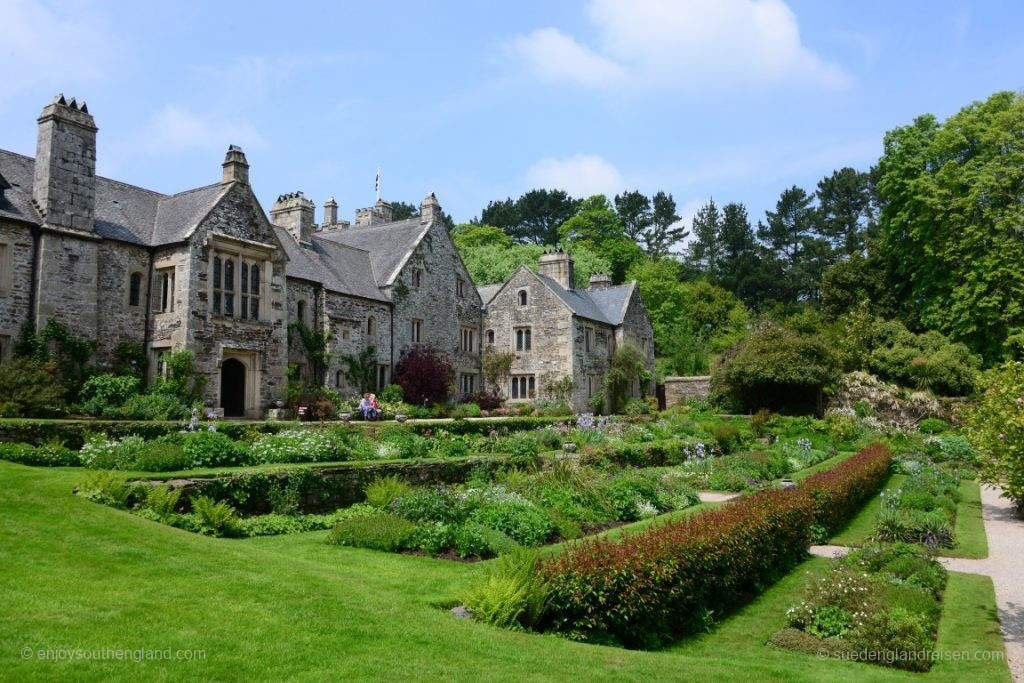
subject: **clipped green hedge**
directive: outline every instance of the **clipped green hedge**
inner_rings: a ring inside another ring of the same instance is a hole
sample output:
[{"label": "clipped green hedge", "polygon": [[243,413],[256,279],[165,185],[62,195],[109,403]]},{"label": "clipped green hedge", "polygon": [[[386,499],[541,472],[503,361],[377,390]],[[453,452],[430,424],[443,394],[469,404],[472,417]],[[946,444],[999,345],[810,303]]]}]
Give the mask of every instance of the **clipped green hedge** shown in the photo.
[{"label": "clipped green hedge", "polygon": [[550,591],[541,628],[560,632],[575,639],[640,648],[662,647],[678,636],[707,628],[715,617],[731,610],[776,581],[806,556],[814,525],[834,528],[844,517],[848,519],[885,481],[892,455],[886,446],[872,445],[827,472],[810,477],[794,489],[768,489],[740,499],[717,510],[659,525],[640,533],[612,540],[598,539],[584,541],[542,566],[541,574]]}]

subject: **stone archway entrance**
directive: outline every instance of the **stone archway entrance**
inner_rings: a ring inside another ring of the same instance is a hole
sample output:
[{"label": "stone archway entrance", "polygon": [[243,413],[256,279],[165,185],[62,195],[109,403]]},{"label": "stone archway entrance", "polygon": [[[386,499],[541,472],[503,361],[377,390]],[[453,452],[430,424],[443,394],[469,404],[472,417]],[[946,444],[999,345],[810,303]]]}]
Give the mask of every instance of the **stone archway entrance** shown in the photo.
[{"label": "stone archway entrance", "polygon": [[225,417],[244,417],[246,413],[246,366],[236,358],[227,358],[222,362],[221,373],[221,404]]}]

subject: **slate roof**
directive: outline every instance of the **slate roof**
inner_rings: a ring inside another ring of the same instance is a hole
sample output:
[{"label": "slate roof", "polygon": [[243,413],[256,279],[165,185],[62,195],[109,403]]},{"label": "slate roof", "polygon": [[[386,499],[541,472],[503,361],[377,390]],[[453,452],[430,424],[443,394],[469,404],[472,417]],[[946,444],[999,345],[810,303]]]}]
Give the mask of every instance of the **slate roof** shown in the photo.
[{"label": "slate roof", "polygon": [[609,320],[616,325],[622,324],[630,301],[636,286],[636,281],[627,284],[589,292],[589,296]]},{"label": "slate roof", "polygon": [[477,287],[478,294],[481,298],[483,305],[487,305],[504,285],[500,282],[499,284],[481,285]]},{"label": "slate roof", "polygon": [[411,253],[432,225],[421,223],[419,217],[382,224],[348,228],[315,234],[316,239],[342,244],[368,252],[375,280],[381,287],[392,284]]},{"label": "slate roof", "polygon": [[614,326],[622,324],[627,306],[635,286],[634,281],[628,284],[595,291],[583,290],[567,290],[555,280],[539,273],[535,273],[536,277],[558,296],[575,315]]},{"label": "slate roof", "polygon": [[[94,225],[97,235],[109,239],[147,246],[155,246],[184,241],[229,188],[218,183],[172,195],[167,195],[110,179],[97,176]],[[41,224],[41,218],[31,203],[35,159],[0,149],[0,173],[12,187],[4,192],[6,201],[0,204],[0,215]]]},{"label": "slate roof", "polygon": [[372,269],[370,255],[367,251],[314,236],[309,247],[300,245],[286,228],[273,226],[279,241],[282,245],[289,260],[286,270],[288,276],[319,283],[329,290],[340,293],[383,302],[388,301],[377,286]]}]

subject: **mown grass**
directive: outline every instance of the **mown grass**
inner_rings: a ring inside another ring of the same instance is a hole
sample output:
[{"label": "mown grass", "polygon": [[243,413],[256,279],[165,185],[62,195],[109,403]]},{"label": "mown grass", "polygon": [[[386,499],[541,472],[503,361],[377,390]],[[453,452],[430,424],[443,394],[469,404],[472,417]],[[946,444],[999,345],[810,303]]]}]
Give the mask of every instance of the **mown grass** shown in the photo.
[{"label": "mown grass", "polygon": [[[86,474],[81,470],[32,468],[0,462],[0,595],[4,601],[0,619],[0,678],[19,681],[61,678],[80,680],[280,680],[616,680],[845,680],[1006,680],[1005,666],[969,669],[960,661],[924,677],[775,650],[763,645],[803,583],[803,570],[792,573],[709,635],[685,641],[669,651],[646,653],[573,643],[559,638],[504,631],[451,617],[440,606],[450,605],[487,570],[487,563],[468,564],[325,545],[323,532],[242,541],[208,538],[185,532],[75,497],[70,490]],[[24,646],[34,650],[60,648],[205,649],[204,661],[82,661],[58,663],[21,658]],[[994,604],[991,587],[965,592],[952,580],[946,599],[962,611],[962,623],[957,623],[958,650],[976,644],[980,628],[990,644]]]},{"label": "mown grass", "polygon": [[[962,481],[959,486],[960,500],[957,506],[954,534],[958,545],[954,548],[945,548],[941,550],[940,555],[951,557],[981,559],[988,556],[988,547],[982,512],[979,484],[975,481]],[[833,545],[856,546],[863,544],[873,533],[876,519],[881,507],[881,498],[875,495],[852,521],[830,540]],[[897,489],[907,479],[907,475],[895,474],[886,483],[882,489]]]},{"label": "mown grass", "polygon": [[957,515],[954,533],[957,540],[957,546],[952,549],[942,551],[943,555],[951,557],[981,559],[988,557],[988,547],[982,511],[980,484],[976,481],[962,481],[959,486],[960,498],[957,508]]},{"label": "mown grass", "polygon": [[[831,539],[832,545],[855,546],[863,544],[868,537],[873,533],[876,519],[881,507],[881,495],[875,495],[850,522]],[[883,485],[881,491],[898,488],[907,479],[907,475],[893,474]]]}]

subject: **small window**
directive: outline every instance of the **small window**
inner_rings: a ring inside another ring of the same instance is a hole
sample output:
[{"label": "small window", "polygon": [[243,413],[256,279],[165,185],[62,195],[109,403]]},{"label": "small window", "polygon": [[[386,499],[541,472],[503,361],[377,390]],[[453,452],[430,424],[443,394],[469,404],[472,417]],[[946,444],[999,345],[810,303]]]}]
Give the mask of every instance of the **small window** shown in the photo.
[{"label": "small window", "polygon": [[377,387],[378,391],[382,389],[387,385],[388,381],[388,365],[378,365],[377,372]]},{"label": "small window", "polygon": [[511,388],[510,395],[512,399],[520,400],[525,399],[535,398],[536,393],[535,382],[535,378],[532,374],[528,376],[513,376],[511,379]]},{"label": "small window", "polygon": [[456,294],[458,298],[465,298],[465,281],[460,278],[457,280],[456,287]]},{"label": "small window", "polygon": [[368,340],[372,343],[375,339],[377,335],[377,328],[376,321],[374,316],[369,316],[367,319],[366,328],[366,332]]},{"label": "small window", "polygon": [[297,303],[297,307],[296,320],[300,325],[305,326],[305,309],[306,305],[304,300],[299,300]]},{"label": "small window", "polygon": [[518,301],[520,306],[526,306],[528,302],[528,294],[526,290],[520,290],[518,293]]},{"label": "small window", "polygon": [[142,277],[141,273],[134,272],[130,275],[129,296],[129,305],[137,308],[140,304],[141,294],[141,287]]},{"label": "small window", "polygon": [[471,374],[462,374],[461,377],[460,387],[463,394],[472,394],[475,390],[475,376]]},{"label": "small window", "polygon": [[530,351],[532,347],[532,335],[531,328],[516,328],[515,333],[515,351]]},{"label": "small window", "polygon": [[422,334],[423,320],[411,320],[411,341],[414,343],[420,343],[422,339]]},{"label": "small window", "polygon": [[157,312],[170,312],[174,310],[175,280],[175,273],[174,268],[166,268],[158,271],[157,277],[158,291]]},{"label": "small window", "polygon": [[418,268],[414,268],[411,272],[411,276],[412,286],[418,288],[422,286],[422,270]]},{"label": "small window", "polygon": [[587,327],[584,332],[584,346],[586,352],[591,352],[592,346],[593,328]]},{"label": "small window", "polygon": [[494,345],[495,341],[495,335],[494,330],[487,330],[486,333],[487,344]]},{"label": "small window", "polygon": [[474,349],[474,330],[471,328],[463,327],[461,331],[461,350],[464,352],[472,352]]},{"label": "small window", "polygon": [[338,390],[342,389],[344,385],[344,380],[345,374],[342,370],[337,370],[335,378],[335,385]]}]

